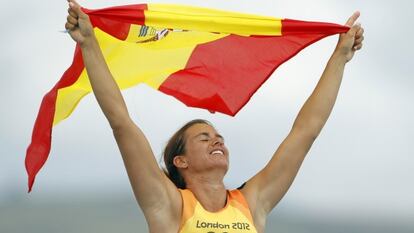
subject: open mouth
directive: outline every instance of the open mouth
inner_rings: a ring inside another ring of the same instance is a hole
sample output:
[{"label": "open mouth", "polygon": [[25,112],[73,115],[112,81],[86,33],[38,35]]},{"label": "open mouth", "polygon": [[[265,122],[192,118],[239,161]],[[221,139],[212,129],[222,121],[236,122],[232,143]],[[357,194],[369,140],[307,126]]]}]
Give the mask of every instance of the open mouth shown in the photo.
[{"label": "open mouth", "polygon": [[217,150],[213,150],[210,154],[215,155],[224,155],[224,152],[222,150],[218,149]]}]

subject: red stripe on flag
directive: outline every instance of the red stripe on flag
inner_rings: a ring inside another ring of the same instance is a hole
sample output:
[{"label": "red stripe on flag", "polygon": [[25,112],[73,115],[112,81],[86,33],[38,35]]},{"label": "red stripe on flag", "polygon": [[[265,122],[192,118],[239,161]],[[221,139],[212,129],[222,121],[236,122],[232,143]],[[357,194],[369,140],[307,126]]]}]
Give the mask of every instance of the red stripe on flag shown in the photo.
[{"label": "red stripe on flag", "polygon": [[159,88],[159,90],[178,99],[188,106],[208,109],[213,112],[217,111],[233,116],[248,102],[251,97],[257,90],[269,77],[277,67],[298,53],[302,49],[311,44],[333,33],[325,34],[306,34],[271,37],[262,36],[250,37],[231,35],[218,40],[197,46],[193,52],[185,68],[169,76],[162,84]]},{"label": "red stripe on flag", "polygon": [[92,25],[99,28],[109,34],[121,40],[125,40],[128,35],[131,24],[145,25],[145,16],[144,11],[147,10],[147,4],[134,4],[136,5],[117,6],[94,10],[83,8],[82,9],[85,13],[89,15]]},{"label": "red stripe on flag", "polygon": [[282,22],[282,36],[296,34],[320,34],[322,33],[331,35],[332,34],[342,33],[347,32],[350,28],[347,26],[345,26],[337,24],[321,22],[316,22],[304,21],[288,19],[283,19]]},{"label": "red stripe on flag", "polygon": [[29,192],[31,191],[36,175],[47,160],[51,146],[51,139],[52,129],[55,112],[55,108],[58,90],[59,89],[69,86],[76,82],[80,75],[84,67],[81,51],[79,46],[76,46],[74,58],[72,64],[64,74],[60,80],[43,98],[33,130],[31,143],[27,149],[25,162],[26,170],[28,174],[28,184]]},{"label": "red stripe on flag", "polygon": [[[44,96],[37,116],[33,130],[31,143],[27,149],[25,162],[26,170],[28,174],[28,186],[30,192],[34,183],[35,177],[46,161],[50,151],[52,130],[58,90],[71,85],[77,81],[84,67],[80,46],[76,46],[74,58],[72,64],[63,75],[59,82]],[[133,5],[114,7],[96,10],[91,10],[84,8],[81,9],[89,15],[92,25],[99,28],[104,31],[121,40],[125,40],[128,35],[131,23],[143,25],[145,20],[144,10],[148,9],[146,4]]]}]

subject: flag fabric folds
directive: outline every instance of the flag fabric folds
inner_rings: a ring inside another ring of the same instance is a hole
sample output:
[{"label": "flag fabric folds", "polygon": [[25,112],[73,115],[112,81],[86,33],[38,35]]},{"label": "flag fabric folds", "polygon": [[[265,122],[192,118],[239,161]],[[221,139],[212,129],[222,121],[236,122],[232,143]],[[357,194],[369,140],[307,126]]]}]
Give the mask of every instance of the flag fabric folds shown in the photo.
[{"label": "flag fabric folds", "polygon": [[[269,77],[278,66],[292,57],[305,47],[329,35],[346,32],[349,28],[341,25],[321,22],[310,22],[261,16],[195,7],[165,4],[137,4],[93,10],[82,8],[89,16],[99,43],[107,63],[120,89],[124,89],[142,83],[176,98],[188,106],[206,109],[212,112],[219,112],[234,116],[249,100],[256,91]],[[29,193],[32,188],[35,177],[46,161],[50,151],[52,130],[53,126],[68,117],[82,98],[92,91],[83,62],[80,47],[76,46],[73,62],[57,83],[44,97],[34,126],[31,143],[27,150],[25,164],[29,179]]]}]

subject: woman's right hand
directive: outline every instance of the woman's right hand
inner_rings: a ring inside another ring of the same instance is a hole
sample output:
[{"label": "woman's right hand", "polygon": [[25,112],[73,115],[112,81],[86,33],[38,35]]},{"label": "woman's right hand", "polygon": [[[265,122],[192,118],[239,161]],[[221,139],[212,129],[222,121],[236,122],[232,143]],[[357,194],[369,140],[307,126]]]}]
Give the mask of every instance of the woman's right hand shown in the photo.
[{"label": "woman's right hand", "polygon": [[76,42],[81,46],[87,43],[86,42],[94,39],[94,31],[89,19],[89,16],[82,11],[80,5],[74,0],[68,0],[69,5],[68,12],[67,21],[65,27],[72,38]]}]

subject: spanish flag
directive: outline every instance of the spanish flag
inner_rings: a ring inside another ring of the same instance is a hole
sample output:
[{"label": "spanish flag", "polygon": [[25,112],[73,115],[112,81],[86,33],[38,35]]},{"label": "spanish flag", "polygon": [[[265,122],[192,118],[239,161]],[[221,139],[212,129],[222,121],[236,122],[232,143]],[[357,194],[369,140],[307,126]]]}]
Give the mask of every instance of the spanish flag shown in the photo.
[{"label": "spanish flag", "polygon": [[[166,4],[137,4],[93,10],[83,8],[84,12],[89,15],[94,31],[107,63],[120,89],[125,89],[142,83],[176,98],[188,106],[206,109],[212,112],[219,112],[233,116],[245,105],[256,91],[269,77],[277,67],[295,55],[305,47],[329,35],[346,32],[349,28],[345,26],[329,23],[300,21],[187,6]],[[76,46],[73,62],[57,83],[44,97],[34,126],[31,143],[27,150],[25,164],[28,175],[30,192],[36,175],[47,160],[51,146],[52,128],[71,114],[81,99],[92,91],[83,62],[80,47]]]}]

